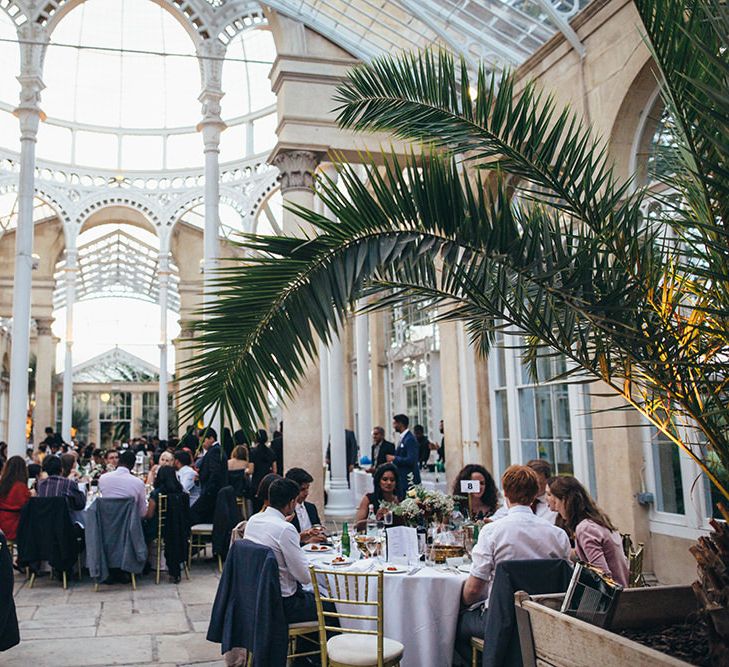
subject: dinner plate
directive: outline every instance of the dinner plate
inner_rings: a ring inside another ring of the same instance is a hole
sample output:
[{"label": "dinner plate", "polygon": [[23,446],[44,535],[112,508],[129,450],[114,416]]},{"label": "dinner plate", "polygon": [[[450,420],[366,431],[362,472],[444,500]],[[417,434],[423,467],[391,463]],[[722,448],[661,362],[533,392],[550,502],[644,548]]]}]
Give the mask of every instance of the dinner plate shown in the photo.
[{"label": "dinner plate", "polygon": [[317,544],[306,544],[303,548],[305,552],[316,553],[329,553],[333,551],[333,547],[325,545]]},{"label": "dinner plate", "polygon": [[468,574],[470,574],[471,568],[471,564],[469,563],[467,564],[462,564],[457,566],[457,569],[462,572]]},{"label": "dinner plate", "polygon": [[397,565],[388,565],[383,567],[382,571],[386,574],[402,574],[407,572],[408,568]]},{"label": "dinner plate", "polygon": [[340,567],[352,565],[352,560],[347,559],[340,561],[335,561],[335,559],[325,559],[321,561],[324,565],[332,567]]}]

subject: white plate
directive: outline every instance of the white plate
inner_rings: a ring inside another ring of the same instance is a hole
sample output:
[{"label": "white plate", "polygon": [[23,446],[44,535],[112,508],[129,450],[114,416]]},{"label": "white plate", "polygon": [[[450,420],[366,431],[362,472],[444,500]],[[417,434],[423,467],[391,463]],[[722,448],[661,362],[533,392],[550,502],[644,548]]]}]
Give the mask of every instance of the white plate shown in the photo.
[{"label": "white plate", "polygon": [[333,551],[333,547],[325,545],[313,544],[306,544],[303,548],[304,551],[311,553],[323,553],[321,554],[329,553]]},{"label": "white plate", "polygon": [[407,572],[408,568],[397,565],[387,565],[381,569],[386,574],[402,574]]},{"label": "white plate", "polygon": [[470,574],[471,569],[471,565],[470,563],[468,564],[462,564],[457,567],[458,570],[464,573],[469,574]]},{"label": "white plate", "polygon": [[332,567],[340,567],[352,565],[353,561],[346,559],[342,561],[334,561],[334,559],[326,559],[321,561],[324,565]]}]

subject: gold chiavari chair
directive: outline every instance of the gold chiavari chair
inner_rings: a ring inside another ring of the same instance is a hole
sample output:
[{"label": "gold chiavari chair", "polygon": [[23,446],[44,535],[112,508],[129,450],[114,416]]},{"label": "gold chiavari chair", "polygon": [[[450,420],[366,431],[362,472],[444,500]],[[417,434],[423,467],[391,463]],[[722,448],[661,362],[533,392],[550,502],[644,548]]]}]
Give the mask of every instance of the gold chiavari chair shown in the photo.
[{"label": "gold chiavari chair", "polygon": [[622,534],[623,549],[628,562],[629,575],[628,584],[628,588],[646,587],[646,582],[643,573],[644,544],[639,542],[637,548],[634,547],[630,534]]},{"label": "gold chiavari chair", "polygon": [[[322,665],[333,667],[393,667],[399,664],[405,648],[400,642],[384,637],[383,572],[343,572],[310,567],[317,609]],[[326,619],[337,618],[343,627],[331,626]],[[338,609],[344,609],[349,611],[331,611],[323,606],[326,602]],[[360,607],[368,607],[373,611],[362,613]],[[327,632],[336,634],[327,639]],[[373,592],[375,599],[371,599]]]},{"label": "gold chiavari chair", "polygon": [[[163,529],[165,524],[167,513],[167,495],[159,494],[157,501],[157,517],[158,521],[157,528],[157,546],[156,569],[156,584],[160,584],[161,560],[164,544]],[[189,567],[188,562],[184,562],[184,569],[187,580],[190,580]]]}]

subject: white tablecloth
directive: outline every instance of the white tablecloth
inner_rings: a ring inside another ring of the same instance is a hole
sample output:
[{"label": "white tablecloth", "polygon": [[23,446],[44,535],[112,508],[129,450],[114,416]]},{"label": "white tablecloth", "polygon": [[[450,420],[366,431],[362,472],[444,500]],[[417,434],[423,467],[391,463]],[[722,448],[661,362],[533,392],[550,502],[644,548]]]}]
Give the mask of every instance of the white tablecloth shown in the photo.
[{"label": "white tablecloth", "polygon": [[361,500],[365,494],[373,492],[374,488],[372,475],[360,469],[355,469],[350,476],[350,482],[352,494],[352,499],[354,507],[358,507]]},{"label": "white tablecloth", "polygon": [[[386,637],[400,642],[405,646],[401,667],[451,667],[455,640],[462,587],[467,575],[424,566],[420,571],[412,575],[404,574],[384,574],[384,625]],[[352,569],[368,569],[370,560],[356,562]],[[354,613],[372,614],[374,608],[363,606]],[[374,600],[376,596],[376,586],[371,586],[369,599]],[[353,606],[345,605],[339,612],[353,612]]]}]

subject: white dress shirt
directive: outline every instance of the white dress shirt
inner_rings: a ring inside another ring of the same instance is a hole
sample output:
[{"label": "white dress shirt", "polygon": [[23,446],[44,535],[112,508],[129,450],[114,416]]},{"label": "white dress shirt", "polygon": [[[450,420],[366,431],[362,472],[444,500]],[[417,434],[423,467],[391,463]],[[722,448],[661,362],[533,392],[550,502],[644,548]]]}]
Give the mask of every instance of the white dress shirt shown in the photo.
[{"label": "white dress shirt", "polygon": [[539,517],[527,506],[516,505],[511,507],[503,518],[488,524],[481,530],[477,543],[472,552],[473,563],[470,575],[487,582],[487,598],[490,592],[496,567],[500,562],[512,560],[547,559],[569,559],[570,551],[570,542],[565,532],[548,521]]},{"label": "white dress shirt", "polygon": [[195,483],[196,473],[190,466],[184,465],[177,472],[177,477],[184,490],[188,493],[190,493]]},{"label": "white dress shirt", "polygon": [[137,505],[140,516],[144,516],[147,511],[147,505],[145,484],[138,478],[132,475],[129,469],[123,466],[120,466],[112,472],[107,472],[100,476],[98,483],[98,488],[103,498],[126,498],[130,497],[136,500]]},{"label": "white dress shirt", "polygon": [[245,538],[255,543],[271,548],[278,562],[280,583],[282,597],[289,597],[295,594],[297,589],[297,583],[306,584],[311,582],[308,562],[301,549],[299,534],[294,526],[288,522],[280,511],[272,507],[268,507],[264,512],[257,513],[248,521],[245,532]]},{"label": "white dress shirt", "polygon": [[308,513],[303,503],[297,503],[295,506],[295,511],[299,524],[301,532],[310,529],[312,526]]}]

